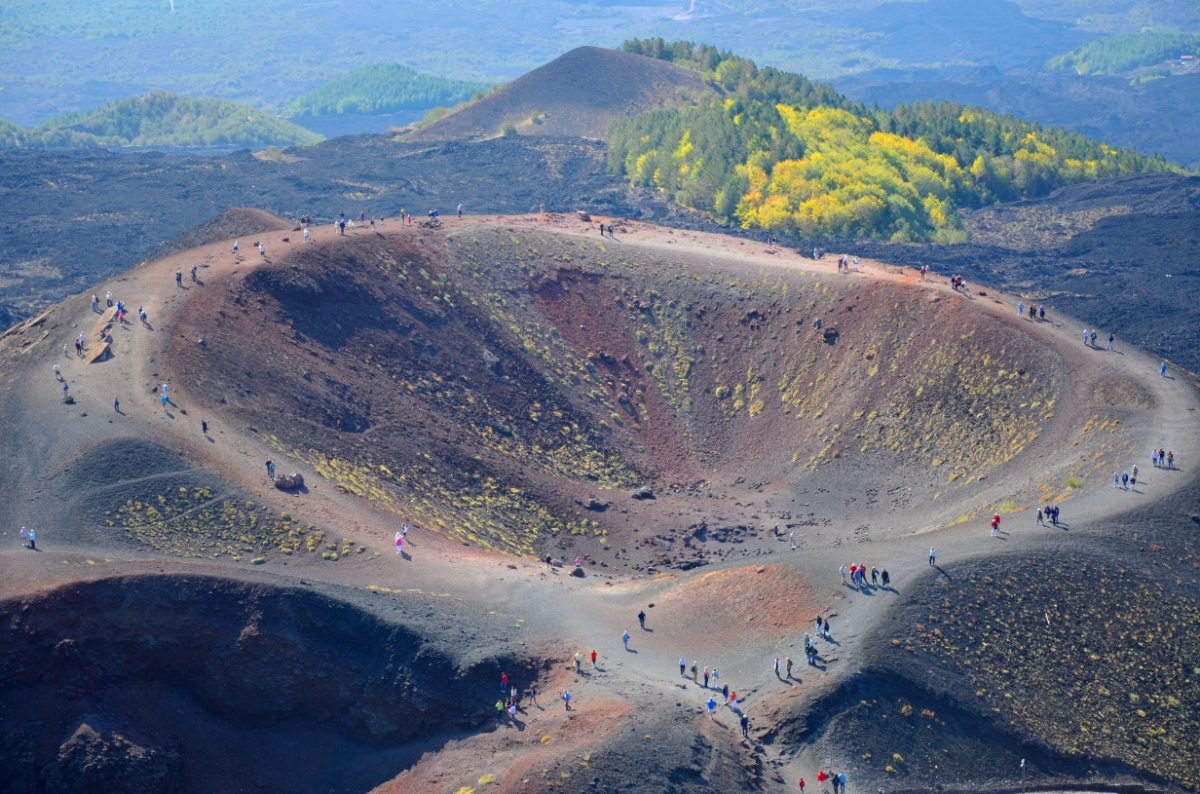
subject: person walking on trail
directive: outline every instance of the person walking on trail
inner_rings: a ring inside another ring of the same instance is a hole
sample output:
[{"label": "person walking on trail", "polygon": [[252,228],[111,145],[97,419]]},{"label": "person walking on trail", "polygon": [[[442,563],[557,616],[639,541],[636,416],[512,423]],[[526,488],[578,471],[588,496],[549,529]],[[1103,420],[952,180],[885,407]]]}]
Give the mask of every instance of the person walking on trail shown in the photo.
[{"label": "person walking on trail", "polygon": [[1039,526],[1044,526],[1044,516],[1043,509],[1039,508],[1036,514],[1036,524]]},{"label": "person walking on trail", "polygon": [[120,413],[120,404],[119,397],[114,397],[114,401],[113,405],[115,413]]},{"label": "person walking on trail", "polygon": [[516,722],[517,707],[515,703],[510,703],[507,710],[508,717],[510,725],[515,726]]},{"label": "person walking on trail", "polygon": [[395,532],[394,544],[397,556],[398,555],[402,554],[403,538],[399,532]]},{"label": "person walking on trail", "polygon": [[20,530],[20,536],[22,540],[22,545],[23,547],[27,545],[29,534],[29,532],[27,528],[23,526]]},{"label": "person walking on trail", "polygon": [[590,656],[593,667],[593,669],[598,669],[597,660],[598,655],[597,652],[594,648],[591,652]]},{"label": "person walking on trail", "polygon": [[881,571],[881,580],[882,586],[885,590],[890,586],[890,576],[887,570],[885,569]]},{"label": "person walking on trail", "polygon": [[839,569],[841,577],[841,581],[842,585],[847,585],[846,577],[849,572],[848,567],[843,563]]},{"label": "person walking on trail", "polygon": [[457,206],[457,216],[460,220],[463,215],[463,204],[459,203]]},{"label": "person walking on trail", "polygon": [[29,549],[36,551],[36,538],[37,536],[36,529],[30,529],[28,533],[29,545]]},{"label": "person walking on trail", "polygon": [[798,782],[799,791],[803,792],[805,791],[806,783],[803,777],[801,777]]},{"label": "person walking on trail", "polygon": [[1017,307],[1018,317],[1021,318],[1023,317],[1025,308],[1025,304],[1023,302],[1019,302]]},{"label": "person walking on trail", "polygon": [[743,713],[740,716],[739,721],[743,737],[748,740],[750,738],[748,733],[749,725],[749,719],[747,714]]},{"label": "person walking on trail", "polygon": [[276,467],[272,460],[268,459],[265,463],[267,474],[269,479],[273,481],[275,479],[275,475]]},{"label": "person walking on trail", "polygon": [[1089,330],[1085,328],[1082,333],[1082,340],[1085,347],[1088,343],[1089,337]]},{"label": "person walking on trail", "polygon": [[1111,351],[1114,349],[1115,335],[1112,333],[1110,333],[1107,341],[1107,345],[1106,350]]},{"label": "person walking on trail", "polygon": [[706,665],[703,669],[702,673],[703,679],[703,684],[704,688],[709,689],[710,672],[710,668]]},{"label": "person walking on trail", "polygon": [[1129,476],[1128,472],[1122,472],[1122,488],[1128,491]]},{"label": "person walking on trail", "polygon": [[786,677],[789,681],[792,677],[792,671],[793,663],[789,656],[785,661]]},{"label": "person walking on trail", "polygon": [[1097,332],[1094,328],[1090,333],[1091,347],[1095,348],[1097,340]]},{"label": "person walking on trail", "polygon": [[694,660],[691,665],[691,675],[693,682],[698,682],[698,663]]},{"label": "person walking on trail", "polygon": [[581,651],[576,651],[574,657],[575,671],[577,674],[581,672],[581,660],[582,658]]},{"label": "person walking on trail", "polygon": [[260,242],[258,246],[258,251],[261,258],[265,259],[265,255],[266,247],[264,242]]},{"label": "person walking on trail", "polygon": [[715,711],[717,704],[714,698],[710,697],[706,702],[706,706],[710,720],[715,721]]},{"label": "person walking on trail", "polygon": [[719,677],[719,673],[717,668],[713,667],[712,670],[710,681],[713,688],[717,687]]},{"label": "person walking on trail", "polygon": [[686,660],[681,657],[678,663],[681,677],[686,675]]},{"label": "person walking on trail", "polygon": [[730,692],[728,684],[724,684],[721,691],[726,705],[729,703]]},{"label": "person walking on trail", "polygon": [[991,535],[994,537],[998,536],[998,529],[1001,522],[1001,518],[998,513],[993,515],[991,522]]},{"label": "person walking on trail", "polygon": [[1159,372],[1160,377],[1166,377],[1167,369],[1167,363],[1165,360],[1160,363]]},{"label": "person walking on trail", "polygon": [[638,621],[640,626],[644,631],[645,627],[645,621],[646,615],[644,610],[640,610],[637,616]]},{"label": "person walking on trail", "polygon": [[178,287],[182,287],[182,271],[176,271],[175,276],[175,281]]},{"label": "person walking on trail", "polygon": [[239,254],[240,250],[240,241],[235,240],[232,246],[232,252],[235,256]]},{"label": "person walking on trail", "polygon": [[629,647],[628,644],[630,639],[630,635],[627,630],[623,632],[622,639],[625,651],[629,651]]},{"label": "person walking on trail", "polygon": [[928,559],[928,563],[930,567],[936,566],[936,551],[934,547],[930,547],[929,552]]},{"label": "person walking on trail", "polygon": [[780,676],[780,661],[779,657],[775,657],[774,664],[774,673],[777,678],[781,677]]},{"label": "person walking on trail", "polygon": [[564,689],[562,693],[562,699],[564,703],[565,709],[568,713],[571,709],[571,702],[572,696],[570,691]]},{"label": "person walking on trail", "polygon": [[536,684],[531,684],[526,692],[526,696],[529,703],[533,705],[537,705],[537,689]]}]

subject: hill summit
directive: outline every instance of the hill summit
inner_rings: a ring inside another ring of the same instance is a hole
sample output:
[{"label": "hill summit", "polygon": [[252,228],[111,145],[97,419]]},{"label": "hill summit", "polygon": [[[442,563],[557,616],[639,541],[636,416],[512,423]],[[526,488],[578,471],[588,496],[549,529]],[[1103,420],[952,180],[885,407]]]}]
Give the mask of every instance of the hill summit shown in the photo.
[{"label": "hill summit", "polygon": [[636,116],[653,109],[690,104],[716,94],[699,73],[664,61],[616,50],[589,46],[579,47],[501,87],[480,100],[408,136],[413,140],[479,139],[514,133],[545,136],[568,136],[603,139],[617,120]]}]

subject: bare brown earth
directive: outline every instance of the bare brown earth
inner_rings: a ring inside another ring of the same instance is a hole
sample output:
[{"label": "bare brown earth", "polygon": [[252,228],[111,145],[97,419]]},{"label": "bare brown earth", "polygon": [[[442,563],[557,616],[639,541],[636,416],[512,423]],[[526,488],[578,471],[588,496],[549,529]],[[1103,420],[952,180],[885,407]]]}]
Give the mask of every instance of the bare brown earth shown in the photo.
[{"label": "bare brown earth", "polygon": [[492,92],[487,96],[423,128],[407,134],[405,140],[421,141],[466,140],[497,137],[507,133],[541,136],[568,136],[604,140],[615,122],[656,108],[681,106],[716,91],[695,71],[666,62],[620,51],[588,46],[576,48]]},{"label": "bare brown earth", "polygon": [[[119,790],[576,791],[790,790],[819,767],[846,769],[854,790],[1003,789],[1017,784],[1015,759],[1028,756],[1034,783],[1194,790],[1196,782],[1161,759],[1195,752],[1178,721],[1169,734],[1141,734],[1148,751],[1126,752],[1126,739],[1065,739],[999,696],[979,695],[958,649],[979,637],[931,633],[928,611],[969,626],[982,562],[1087,555],[1099,563],[1162,553],[1179,564],[1165,579],[1184,613],[1196,603],[1194,550],[1180,539],[1195,494],[1191,471],[1147,472],[1150,446],[1168,446],[1185,463],[1197,442],[1194,384],[1156,375],[1155,361],[1131,348],[1113,354],[1081,345],[1073,319],[1017,320],[1014,298],[975,287],[966,296],[911,271],[868,260],[853,272],[735,239],[624,222],[611,240],[572,216],[471,216],[432,230],[389,221],[340,236],[320,226],[307,246],[290,226],[242,239],[238,256],[226,240],[153,260],[94,289],[149,308],[149,324],[114,324],[111,359],[86,365],[61,349],[83,330],[91,350],[107,320],[78,295],[0,337],[0,404],[11,451],[1,472],[3,538],[0,770],[18,791]],[[703,689],[677,669],[679,656],[718,668],[752,720],[748,742],[724,705],[708,720]],[[510,728],[493,716],[500,670],[541,691]],[[890,569],[892,589],[843,587],[836,569],[853,561]],[[819,613],[834,626],[817,668],[804,664],[801,641]],[[1089,624],[1088,602],[1049,591],[1036,603],[1062,603],[1064,631]],[[263,476],[266,458],[306,478],[302,492],[276,491]],[[1036,527],[1031,512],[1047,501],[1063,505],[1066,530]],[[1200,712],[1191,683],[1162,696],[1162,709]],[[1144,472],[1137,492],[1111,488],[1112,471],[1138,463]],[[1016,695],[1054,703],[1072,689],[1048,680]],[[1070,656],[1042,662],[1055,676],[1079,676]],[[19,548],[19,526],[38,527],[38,553]],[[402,520],[412,525],[402,556],[389,547]],[[792,680],[773,675],[773,658],[794,660]],[[58,363],[75,402],[63,403],[53,364]],[[990,538],[985,519],[1002,514],[1003,537]],[[955,778],[925,776],[929,757]],[[570,714],[556,697],[564,687],[575,696]],[[941,568],[925,564],[932,544]]]}]

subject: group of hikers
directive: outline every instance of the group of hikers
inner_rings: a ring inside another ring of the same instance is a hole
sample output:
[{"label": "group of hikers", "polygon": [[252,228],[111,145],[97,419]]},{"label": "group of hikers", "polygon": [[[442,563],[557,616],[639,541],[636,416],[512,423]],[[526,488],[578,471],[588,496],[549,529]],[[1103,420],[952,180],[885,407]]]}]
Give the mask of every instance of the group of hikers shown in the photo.
[{"label": "group of hikers", "polygon": [[[500,679],[500,697],[496,702],[495,707],[498,717],[502,719],[507,718],[508,724],[513,726],[517,725],[516,714],[522,710],[521,705],[522,695],[515,684],[510,679],[507,672],[502,672]],[[524,693],[524,699],[528,704],[542,707],[537,702],[537,689],[536,682],[532,682]],[[568,690],[563,689],[563,699],[566,706],[566,710],[570,710],[571,695]]]},{"label": "group of hikers", "polygon": [[[1046,310],[1044,304],[1035,307],[1032,303],[1028,307],[1027,315],[1029,319],[1034,319],[1045,320],[1045,316]],[[1026,317],[1026,304],[1022,301],[1017,304],[1018,317]],[[1112,338],[1110,335],[1110,350],[1111,348]]]},{"label": "group of hikers", "polygon": [[[867,587],[868,570],[865,564],[860,563],[848,565],[844,564],[839,568],[842,585],[849,584],[856,587],[863,588]],[[890,587],[890,575],[886,569],[881,570],[871,565],[869,573],[871,587],[880,586],[883,590]],[[851,578],[847,583],[847,576]]]}]

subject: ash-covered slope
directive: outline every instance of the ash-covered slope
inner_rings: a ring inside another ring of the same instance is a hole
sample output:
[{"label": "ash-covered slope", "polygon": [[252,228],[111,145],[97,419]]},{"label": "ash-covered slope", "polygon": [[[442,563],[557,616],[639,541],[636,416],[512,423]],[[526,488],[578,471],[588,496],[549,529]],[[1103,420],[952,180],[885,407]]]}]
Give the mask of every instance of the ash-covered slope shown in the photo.
[{"label": "ash-covered slope", "polygon": [[406,137],[410,140],[461,140],[494,137],[515,131],[520,134],[544,136],[565,136],[604,139],[615,121],[655,109],[683,104],[715,92],[697,72],[662,61],[620,51],[594,47],[578,47],[500,88],[480,100]]}]

